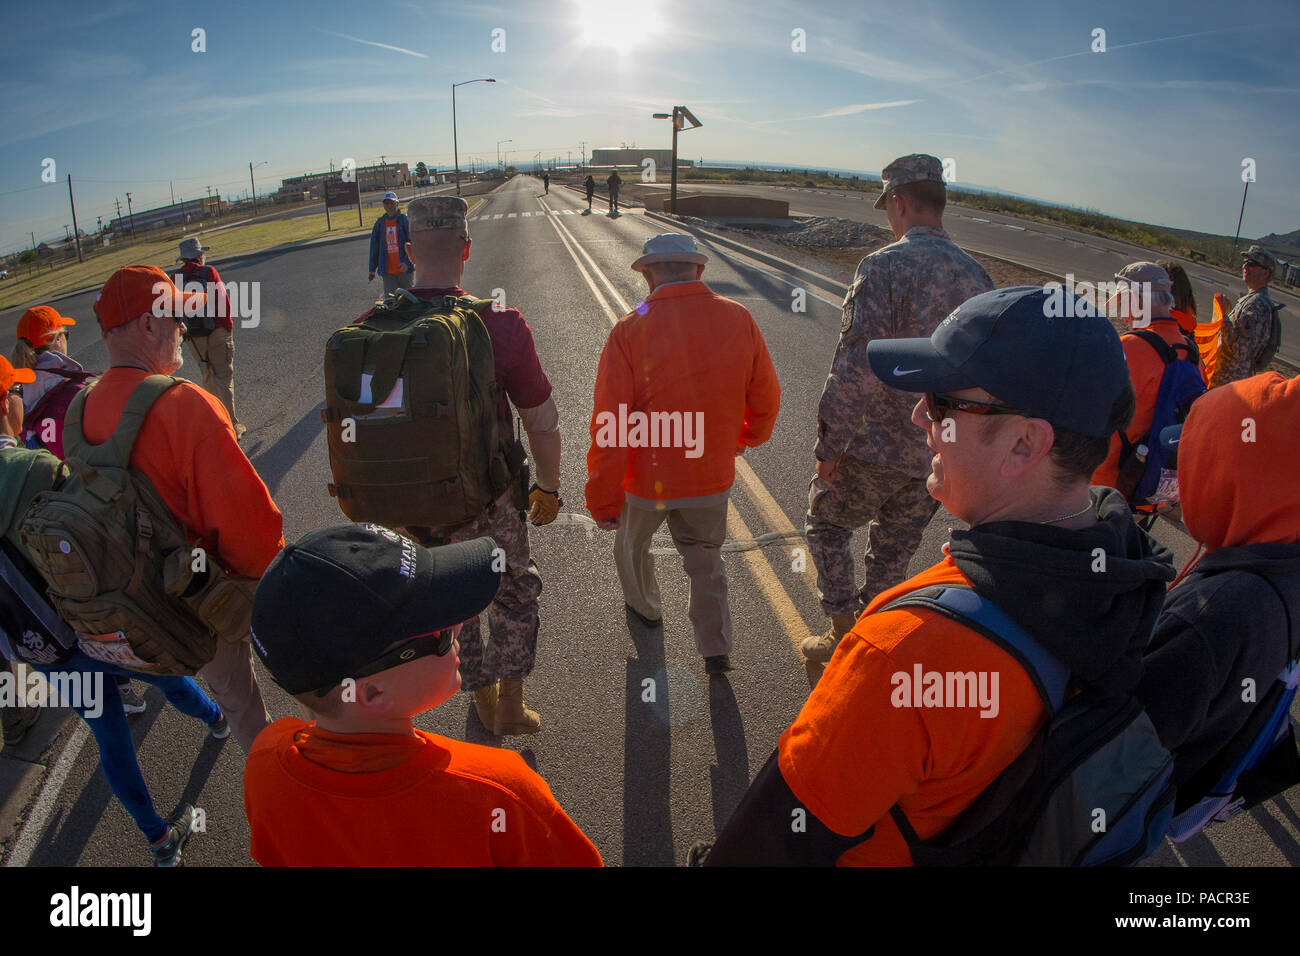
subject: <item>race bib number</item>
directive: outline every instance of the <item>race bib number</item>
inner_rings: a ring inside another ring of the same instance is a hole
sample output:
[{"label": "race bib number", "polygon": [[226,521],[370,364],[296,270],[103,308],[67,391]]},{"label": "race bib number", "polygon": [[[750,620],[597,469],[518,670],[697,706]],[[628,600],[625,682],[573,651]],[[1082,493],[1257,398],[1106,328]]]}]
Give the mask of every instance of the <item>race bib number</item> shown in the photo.
[{"label": "race bib number", "polygon": [[130,669],[148,672],[154,670],[154,665],[141,659],[136,655],[122,632],[118,631],[109,634],[95,635],[78,634],[78,645],[83,652],[95,659]]}]

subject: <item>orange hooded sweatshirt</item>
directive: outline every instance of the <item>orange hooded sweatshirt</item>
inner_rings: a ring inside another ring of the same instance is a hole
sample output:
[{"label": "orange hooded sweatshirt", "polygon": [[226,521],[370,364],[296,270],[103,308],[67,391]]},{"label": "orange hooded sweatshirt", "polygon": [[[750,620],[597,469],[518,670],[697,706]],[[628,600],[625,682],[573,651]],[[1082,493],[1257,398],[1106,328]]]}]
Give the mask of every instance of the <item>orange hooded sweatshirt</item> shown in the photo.
[{"label": "orange hooded sweatshirt", "polygon": [[[1213,787],[1225,770],[1225,755],[1247,742],[1241,736],[1294,651],[1287,624],[1300,619],[1300,472],[1295,467],[1296,436],[1300,433],[1300,379],[1269,372],[1212,389],[1194,403],[1179,438],[1179,484],[1184,517],[1189,533],[1208,550],[1184,580],[1170,591],[1144,654],[1144,671],[1138,693],[1164,744],[1175,756],[1176,811],[1195,803]],[[1258,691],[1255,705],[1243,707],[1246,681]]]},{"label": "orange hooded sweatshirt", "polygon": [[586,491],[586,506],[595,520],[618,518],[627,494],[658,503],[719,494],[733,485],[737,446],[755,447],[769,440],[780,404],[780,387],[765,341],[749,312],[741,304],[712,292],[702,281],[662,284],[612,329],[600,359],[596,379]]},{"label": "orange hooded sweatshirt", "polygon": [[1277,372],[1269,372],[1213,389],[1194,402],[1180,437],[1179,484],[1185,523],[1191,536],[1209,550],[1267,542],[1300,543],[1300,470],[1296,465],[1296,451],[1300,436],[1300,376],[1287,379]]}]

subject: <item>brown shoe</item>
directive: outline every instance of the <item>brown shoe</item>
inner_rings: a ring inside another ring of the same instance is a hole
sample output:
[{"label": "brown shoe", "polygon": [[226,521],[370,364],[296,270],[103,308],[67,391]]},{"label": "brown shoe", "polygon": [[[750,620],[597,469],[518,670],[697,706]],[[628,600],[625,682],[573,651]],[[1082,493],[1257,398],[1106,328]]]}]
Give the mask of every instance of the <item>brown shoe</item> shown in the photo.
[{"label": "brown shoe", "polygon": [[801,652],[808,661],[825,663],[830,660],[838,643],[857,621],[858,615],[851,613],[832,615],[830,628],[824,635],[807,637],[801,644]]},{"label": "brown shoe", "polygon": [[478,716],[484,728],[492,733],[494,727],[499,695],[499,683],[494,683],[474,691],[474,706]]},{"label": "brown shoe", "polygon": [[522,695],[522,680],[514,680],[502,679],[500,683],[499,695],[494,719],[493,732],[498,736],[529,734],[537,733],[540,729],[540,716],[525,707]]}]

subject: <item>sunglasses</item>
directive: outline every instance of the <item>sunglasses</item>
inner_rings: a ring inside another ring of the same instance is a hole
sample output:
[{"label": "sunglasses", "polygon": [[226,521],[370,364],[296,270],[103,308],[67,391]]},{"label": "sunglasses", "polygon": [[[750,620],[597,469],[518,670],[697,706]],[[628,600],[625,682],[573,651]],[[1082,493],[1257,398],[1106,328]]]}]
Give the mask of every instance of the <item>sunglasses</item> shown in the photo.
[{"label": "sunglasses", "polygon": [[[460,633],[463,621],[451,627],[406,639],[389,648],[384,654],[359,668],[348,675],[354,679],[364,678],[428,655],[445,656],[449,651],[453,642]],[[316,697],[325,698],[337,684],[331,684],[329,687],[314,691]]]},{"label": "sunglasses", "polygon": [[926,409],[926,418],[933,423],[939,423],[949,416],[950,411],[960,411],[980,415],[1028,415],[1024,411],[1005,405],[957,398],[941,393],[925,393]]}]

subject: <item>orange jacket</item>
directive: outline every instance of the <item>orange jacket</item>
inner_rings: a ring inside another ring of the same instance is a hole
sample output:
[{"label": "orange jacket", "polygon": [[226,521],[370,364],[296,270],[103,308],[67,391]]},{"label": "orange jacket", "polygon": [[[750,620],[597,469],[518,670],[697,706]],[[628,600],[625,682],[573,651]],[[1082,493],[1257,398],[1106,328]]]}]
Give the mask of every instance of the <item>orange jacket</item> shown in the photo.
[{"label": "orange jacket", "polygon": [[619,516],[628,493],[657,502],[726,492],[733,483],[737,446],[756,447],[769,439],[779,409],[780,386],[762,334],[747,310],[741,304],[713,293],[702,281],[662,285],[611,330],[597,369],[586,490],[587,509],[597,521]]},{"label": "orange jacket", "polygon": [[[936,584],[970,586],[951,556],[876,597],[841,643],[796,720],[781,736],[778,749],[780,771],[792,791],[814,816],[839,835],[857,835],[875,825],[875,835],[842,854],[838,865],[911,866],[911,854],[889,810],[897,802],[922,840],[944,831],[1029,744],[1048,715],[1027,671],[1005,649],[956,622],[930,610],[902,609],[879,613],[881,607],[904,594]],[[900,707],[899,675],[913,675],[917,667],[930,671],[982,673],[999,677],[993,696],[997,712],[986,719],[974,707]]]},{"label": "orange jacket", "polygon": [[454,740],[417,730],[414,737],[391,734],[337,734],[293,718],[281,718],[260,733],[249,753],[244,769],[244,802],[251,833],[250,854],[262,866],[601,866],[600,853],[556,801],[545,781],[514,752]]},{"label": "orange jacket", "polygon": [[[284,544],[281,515],[262,479],[239,447],[228,413],[218,400],[194,384],[186,382],[167,391],[151,408],[138,433],[129,464],[149,478],[167,507],[208,552],[218,555],[223,567],[232,574],[259,578]],[[82,427],[88,442],[99,445],[112,435],[132,390],[149,374],[141,369],[114,367],[105,372],[86,398]]]},{"label": "orange jacket", "polygon": [[[1165,365],[1161,357],[1148,343],[1138,336],[1130,333],[1120,337],[1136,398],[1136,408],[1126,434],[1131,442],[1141,441],[1150,429]],[[1096,469],[1091,479],[1090,484],[1115,487],[1118,477],[1118,465],[1122,447],[1118,433],[1111,436],[1108,458]],[[1158,334],[1170,345],[1187,345],[1176,318],[1152,319],[1149,328]]]}]

